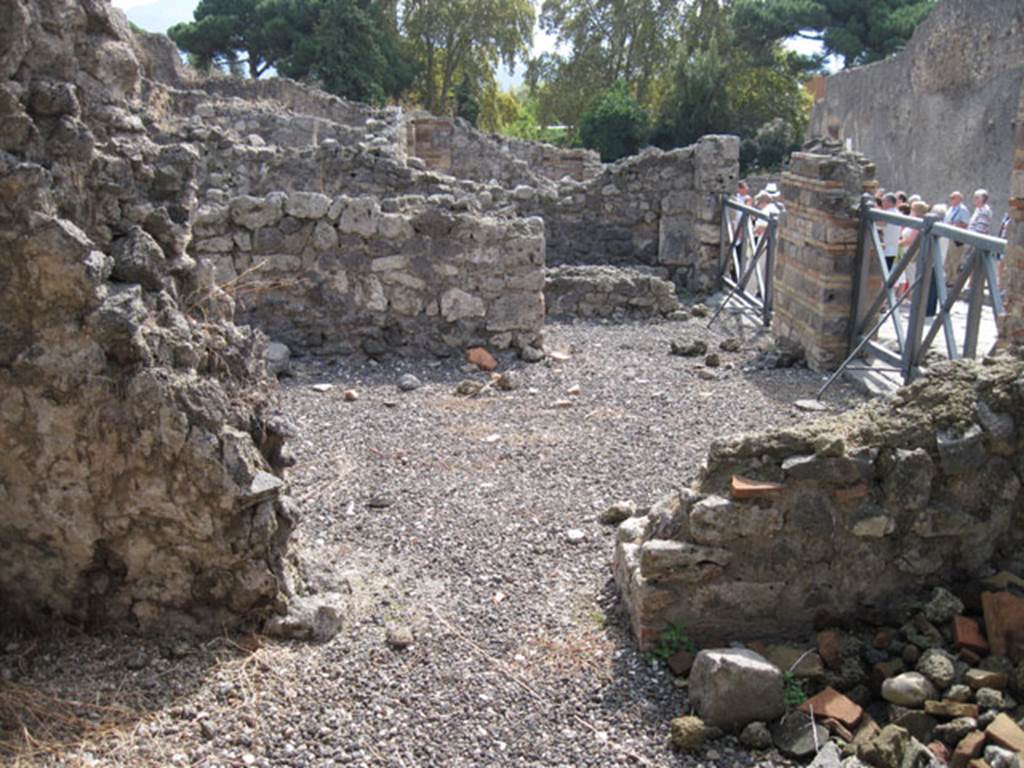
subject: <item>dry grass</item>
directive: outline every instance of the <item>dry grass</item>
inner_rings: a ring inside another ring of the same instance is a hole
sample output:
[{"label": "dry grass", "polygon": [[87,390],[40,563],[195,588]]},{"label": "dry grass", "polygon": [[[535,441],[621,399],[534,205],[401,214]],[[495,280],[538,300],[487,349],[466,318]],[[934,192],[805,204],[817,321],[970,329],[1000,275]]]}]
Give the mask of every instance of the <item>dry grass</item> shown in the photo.
[{"label": "dry grass", "polygon": [[44,757],[58,757],[84,740],[102,739],[122,730],[143,717],[144,711],[128,705],[104,705],[53,695],[28,685],[7,682],[0,684],[0,758],[8,760],[15,766],[32,765]]},{"label": "dry grass", "polygon": [[[126,681],[109,694],[96,694],[95,701],[47,690],[30,683],[0,682],[0,764],[19,768],[47,763],[70,765],[84,764],[83,754],[101,755],[107,765],[167,765],[171,755],[140,757],[136,752],[138,732],[141,726],[165,715],[164,711],[183,702],[166,699],[156,702]],[[211,665],[193,675],[196,689],[212,680],[233,682],[234,694],[218,708],[206,708],[207,715],[215,720],[229,712],[252,713],[252,723],[261,728],[258,716],[262,694],[275,688],[287,699],[290,693],[289,687],[278,671],[299,652],[287,645],[265,644],[263,638],[254,635],[241,638],[217,638],[206,645],[211,654]],[[80,690],[89,690],[80,678],[74,686]]]}]

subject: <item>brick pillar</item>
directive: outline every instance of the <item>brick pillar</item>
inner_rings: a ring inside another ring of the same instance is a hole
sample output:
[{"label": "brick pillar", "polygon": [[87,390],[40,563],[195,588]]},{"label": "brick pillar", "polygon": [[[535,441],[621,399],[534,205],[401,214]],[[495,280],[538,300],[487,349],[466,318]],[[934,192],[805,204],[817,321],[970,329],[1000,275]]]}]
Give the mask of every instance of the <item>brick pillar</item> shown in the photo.
[{"label": "brick pillar", "polygon": [[842,152],[825,141],[823,152],[833,149],[833,154],[793,153],[788,171],[781,176],[785,211],[780,222],[775,277],[775,310],[772,327],[775,338],[797,343],[804,350],[809,367],[816,371],[829,372],[837,368],[848,352],[853,295],[857,258],[858,219],[856,211],[861,194],[876,189],[875,166],[858,154]]},{"label": "brick pillar", "polygon": [[1003,287],[1006,298],[1006,313],[1000,324],[1000,335],[1002,341],[1016,347],[1024,347],[1024,89],[1022,89],[1016,136],[1016,149],[1014,154],[1009,207],[1011,221],[1008,236],[1008,246],[1004,269]]}]

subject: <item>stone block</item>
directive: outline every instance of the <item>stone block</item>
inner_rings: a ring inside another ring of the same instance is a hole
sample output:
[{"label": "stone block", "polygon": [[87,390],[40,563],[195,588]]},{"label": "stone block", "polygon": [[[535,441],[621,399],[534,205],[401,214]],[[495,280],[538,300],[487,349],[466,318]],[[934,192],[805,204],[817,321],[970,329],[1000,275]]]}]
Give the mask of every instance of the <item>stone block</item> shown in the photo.
[{"label": "stone block", "polygon": [[780,531],[783,525],[782,511],[774,508],[765,509],[754,505],[740,504],[718,497],[709,497],[695,504],[689,513],[689,529],[692,540],[699,544],[718,545],[740,539],[762,539]]},{"label": "stone block", "polygon": [[752,651],[737,649],[702,650],[697,656],[690,674],[690,697],[696,711],[706,724],[736,733],[749,723],[754,721],[771,722],[785,713],[782,671]]},{"label": "stone block", "polygon": [[653,539],[643,543],[640,552],[640,572],[646,578],[652,580],[697,581],[717,573],[731,562],[732,556],[727,550],[699,546],[686,542]]}]

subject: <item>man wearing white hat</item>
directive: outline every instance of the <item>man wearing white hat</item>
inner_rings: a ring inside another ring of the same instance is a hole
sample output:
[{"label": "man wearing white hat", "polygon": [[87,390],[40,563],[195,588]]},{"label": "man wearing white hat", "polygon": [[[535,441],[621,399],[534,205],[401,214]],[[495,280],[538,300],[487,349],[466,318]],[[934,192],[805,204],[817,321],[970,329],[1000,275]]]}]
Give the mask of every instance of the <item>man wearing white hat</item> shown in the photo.
[{"label": "man wearing white hat", "polygon": [[778,186],[775,182],[768,183],[763,191],[769,195],[772,203],[776,208],[779,213],[785,210],[781,198],[781,193]]}]

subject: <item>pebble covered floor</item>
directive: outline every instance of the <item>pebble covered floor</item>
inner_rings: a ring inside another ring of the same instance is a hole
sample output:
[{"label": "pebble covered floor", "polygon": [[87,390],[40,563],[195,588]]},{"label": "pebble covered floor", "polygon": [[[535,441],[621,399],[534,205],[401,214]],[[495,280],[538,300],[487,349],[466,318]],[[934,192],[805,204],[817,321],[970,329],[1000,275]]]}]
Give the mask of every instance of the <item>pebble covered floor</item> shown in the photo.
[{"label": "pebble covered floor", "polygon": [[[747,339],[738,352],[720,352],[721,367],[707,368],[703,358],[669,356],[670,341],[683,333],[702,334],[714,352],[726,335],[696,319],[686,323],[552,324],[546,332],[548,360],[531,365],[504,357],[499,371],[511,370],[515,390],[487,389],[476,398],[455,395],[456,385],[467,378],[487,381],[486,374],[466,371],[464,361],[298,362],[282,386],[281,406],[300,431],[292,446],[298,461],[288,477],[303,516],[292,544],[309,587],[345,598],[344,627],[323,645],[224,637],[201,643],[98,636],[5,640],[0,646],[0,667],[11,695],[21,692],[61,712],[32,764],[258,766],[744,766],[789,764],[775,752],[752,753],[727,736],[696,757],[673,753],[667,742],[669,720],[686,710],[686,695],[661,663],[636,653],[609,574],[614,530],[596,519],[611,502],[629,498],[643,506],[695,479],[709,444],[717,437],[814,419],[793,404],[814,395],[823,378],[805,369],[756,369],[757,344]],[[860,402],[860,396],[841,385],[827,397],[832,410]],[[395,384],[406,373],[418,377],[421,387],[403,392]]]}]

